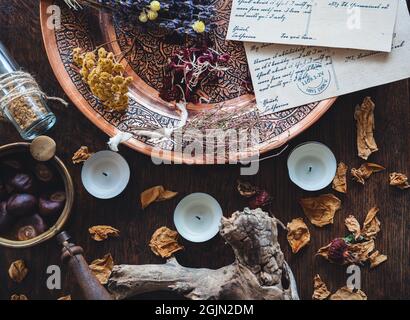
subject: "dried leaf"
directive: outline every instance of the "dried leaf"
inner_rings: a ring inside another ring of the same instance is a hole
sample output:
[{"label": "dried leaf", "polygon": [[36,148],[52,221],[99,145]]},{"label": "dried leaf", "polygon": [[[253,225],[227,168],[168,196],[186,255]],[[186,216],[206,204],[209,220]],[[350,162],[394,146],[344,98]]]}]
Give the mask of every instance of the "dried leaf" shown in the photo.
[{"label": "dried leaf", "polygon": [[112,271],[114,266],[114,262],[112,257],[110,253],[107,253],[103,258],[94,260],[89,267],[94,275],[95,275],[101,284],[105,284],[107,283]]},{"label": "dried leaf", "polygon": [[332,184],[332,188],[337,191],[343,193],[347,193],[347,179],[346,177],[348,168],[346,164],[342,162],[341,161],[338,165],[335,177],[334,178]]},{"label": "dried leaf", "polygon": [[354,235],[355,239],[357,239],[360,237],[361,229],[360,225],[358,221],[353,215],[349,215],[345,220],[345,225],[348,230]]},{"label": "dried leaf", "polygon": [[96,226],[93,226],[88,229],[91,236],[93,240],[97,241],[101,241],[105,240],[109,237],[118,237],[120,232],[120,231],[113,227],[106,225],[100,225]]},{"label": "dried leaf", "polygon": [[393,186],[397,187],[402,190],[410,188],[410,185],[408,181],[408,177],[405,174],[394,172],[389,175],[389,182],[391,186]]},{"label": "dried leaf", "polygon": [[376,267],[382,263],[386,261],[387,261],[388,257],[385,255],[379,253],[379,251],[376,251],[370,255],[369,258],[371,264],[370,267],[371,269]]},{"label": "dried leaf", "polygon": [[380,222],[376,216],[379,211],[379,208],[375,207],[374,207],[369,210],[369,211],[367,215],[363,224],[363,227],[361,231],[361,235],[365,238],[368,239],[374,239],[376,236],[379,231],[380,233]]},{"label": "dried leaf", "polygon": [[364,185],[366,180],[374,173],[379,172],[385,170],[385,168],[384,167],[377,164],[371,163],[364,163],[358,169],[352,168],[351,171],[352,179]]},{"label": "dried leaf", "polygon": [[92,155],[92,153],[90,153],[88,147],[86,146],[81,146],[80,149],[75,152],[72,158],[73,165],[74,164],[78,164],[87,161]]},{"label": "dried leaf", "polygon": [[292,249],[292,253],[297,253],[300,249],[307,245],[310,241],[310,234],[309,230],[307,226],[304,222],[302,218],[296,218],[298,219],[294,219],[289,223],[287,225],[288,232],[287,237],[288,241]]},{"label": "dried leaf", "polygon": [[312,224],[321,227],[333,223],[334,216],[336,211],[340,209],[341,205],[341,200],[332,194],[325,194],[318,197],[300,199],[300,203],[306,216],[308,217]]},{"label": "dried leaf", "polygon": [[258,190],[256,187],[251,184],[247,182],[243,182],[239,180],[237,182],[237,189],[241,196],[248,198],[254,196]]},{"label": "dried leaf", "polygon": [[10,278],[14,281],[18,283],[22,282],[27,275],[28,271],[24,261],[22,260],[16,260],[18,261],[14,261],[10,266],[8,272]]},{"label": "dried leaf", "polygon": [[163,258],[167,258],[171,257],[174,253],[183,249],[183,246],[179,245],[177,240],[178,238],[178,233],[166,227],[161,227],[154,232],[150,241],[149,245],[151,249],[157,256],[161,256]]},{"label": "dried leaf", "polygon": [[58,300],[72,300],[71,295],[66,295],[68,296],[63,296],[57,299]]},{"label": "dried leaf", "polygon": [[11,300],[28,300],[27,296],[23,294],[13,294],[10,299]]},{"label": "dried leaf", "polygon": [[352,290],[346,286],[345,286],[336,291],[335,293],[330,296],[330,300],[367,300],[367,296],[366,295],[363,291],[359,290],[355,291]]},{"label": "dried leaf", "polygon": [[150,188],[141,193],[140,197],[142,209],[144,209],[154,202],[168,200],[176,196],[179,193],[166,190],[163,186],[157,186]]},{"label": "dried leaf", "polygon": [[321,256],[327,260],[331,260],[329,258],[329,251],[331,244],[330,242],[329,244],[318,249],[317,253],[316,254],[317,256]]},{"label": "dried leaf", "polygon": [[352,244],[349,245],[349,252],[354,256],[357,261],[362,262],[366,262],[369,258],[370,253],[375,250],[375,245],[374,240],[370,240],[370,241],[363,242]]},{"label": "dried leaf", "polygon": [[354,117],[356,121],[357,129],[357,142],[358,156],[366,160],[373,152],[378,151],[378,147],[374,138],[373,131],[375,129],[374,112],[375,105],[372,101],[370,97],[366,97],[361,105],[356,107]]},{"label": "dried leaf", "polygon": [[175,192],[166,190],[163,192],[162,192],[156,200],[157,202],[161,201],[165,201],[174,198],[178,193],[179,192]]},{"label": "dried leaf", "polygon": [[314,292],[312,296],[312,299],[315,300],[323,300],[327,299],[330,295],[331,293],[328,289],[326,285],[321,279],[318,273],[314,278]]}]

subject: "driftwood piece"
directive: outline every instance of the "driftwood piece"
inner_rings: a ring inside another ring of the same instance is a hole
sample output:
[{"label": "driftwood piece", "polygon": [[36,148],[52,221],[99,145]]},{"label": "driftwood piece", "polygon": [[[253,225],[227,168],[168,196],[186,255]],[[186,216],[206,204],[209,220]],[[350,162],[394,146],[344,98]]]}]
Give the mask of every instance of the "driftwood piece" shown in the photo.
[{"label": "driftwood piece", "polygon": [[108,289],[116,299],[122,299],[143,293],[164,290],[176,292],[190,299],[200,300],[219,299],[237,299],[252,300],[256,299],[275,300],[282,300],[299,299],[296,286],[296,282],[290,268],[284,259],[278,240],[277,220],[271,217],[260,209],[252,210],[246,207],[243,211],[237,211],[229,218],[223,218],[219,233],[233,248],[236,258],[234,263],[216,270],[191,268],[181,266],[174,257],[162,265],[119,265],[115,266],[108,284]]}]

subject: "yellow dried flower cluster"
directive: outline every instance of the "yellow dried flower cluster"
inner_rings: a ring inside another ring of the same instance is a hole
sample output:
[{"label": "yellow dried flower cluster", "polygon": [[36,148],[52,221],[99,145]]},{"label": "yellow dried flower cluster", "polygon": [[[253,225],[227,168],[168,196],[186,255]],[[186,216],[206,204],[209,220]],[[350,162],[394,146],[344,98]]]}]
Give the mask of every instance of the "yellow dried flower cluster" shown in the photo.
[{"label": "yellow dried flower cluster", "polygon": [[107,109],[122,112],[127,109],[129,102],[128,94],[129,86],[132,81],[132,77],[124,77],[124,66],[117,62],[112,52],[108,52],[103,48],[98,49],[97,55],[93,52],[85,52],[84,54],[80,48],[73,49],[73,62],[81,69],[80,72],[84,81],[88,84],[92,92],[102,103]]}]

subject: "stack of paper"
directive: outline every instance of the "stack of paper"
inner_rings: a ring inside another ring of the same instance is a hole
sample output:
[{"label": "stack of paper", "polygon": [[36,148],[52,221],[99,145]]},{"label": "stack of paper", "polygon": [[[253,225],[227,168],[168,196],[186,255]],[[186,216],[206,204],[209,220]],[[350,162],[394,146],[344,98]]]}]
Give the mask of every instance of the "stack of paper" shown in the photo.
[{"label": "stack of paper", "polygon": [[331,0],[233,0],[231,15],[227,38],[231,40],[245,41],[245,48],[259,110],[264,113],[276,112],[317,101],[410,77],[410,17],[405,0],[357,0],[353,1]]}]

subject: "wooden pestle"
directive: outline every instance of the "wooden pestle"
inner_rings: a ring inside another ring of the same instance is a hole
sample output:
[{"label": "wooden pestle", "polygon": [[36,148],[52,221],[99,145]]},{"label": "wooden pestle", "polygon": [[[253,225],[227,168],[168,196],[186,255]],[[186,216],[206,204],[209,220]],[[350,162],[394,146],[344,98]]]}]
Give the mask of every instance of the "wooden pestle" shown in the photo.
[{"label": "wooden pestle", "polygon": [[68,242],[70,237],[67,232],[64,231],[57,235],[57,240],[63,247],[61,259],[64,263],[68,265],[69,270],[73,273],[82,292],[86,300],[113,300],[112,296],[108,292],[100,283],[96,277],[92,273],[83,255],[83,249],[80,247]]}]

